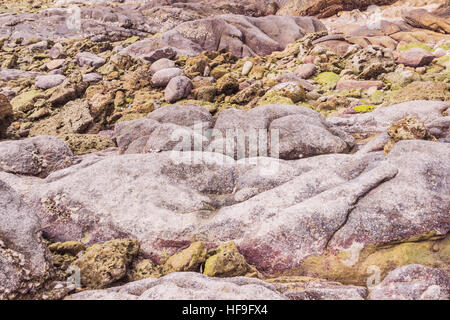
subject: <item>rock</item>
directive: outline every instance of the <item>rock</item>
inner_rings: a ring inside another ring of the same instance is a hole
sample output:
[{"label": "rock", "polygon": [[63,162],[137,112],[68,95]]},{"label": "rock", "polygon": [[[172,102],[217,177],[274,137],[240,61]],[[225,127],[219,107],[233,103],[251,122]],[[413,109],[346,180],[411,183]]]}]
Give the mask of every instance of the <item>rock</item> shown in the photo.
[{"label": "rock", "polygon": [[336,90],[342,90],[363,89],[368,89],[374,87],[378,89],[382,89],[383,85],[383,81],[371,81],[365,80],[367,81],[350,80],[346,80],[342,79],[340,80],[339,80],[336,86]]},{"label": "rock", "polygon": [[196,100],[211,102],[213,102],[214,101],[217,94],[217,89],[215,86],[211,85],[209,86],[203,86],[193,90],[192,93],[194,96]]},{"label": "rock", "polygon": [[321,154],[334,153],[342,153],[348,151],[351,146],[328,130],[326,126],[322,122],[310,117],[303,115],[292,115],[274,120],[270,126],[270,131],[272,135],[277,131],[279,132],[279,148],[280,158],[288,160],[303,158]]},{"label": "rock", "polygon": [[55,59],[57,60],[53,60],[45,64],[46,68],[51,71],[52,70],[58,69],[62,67],[63,67],[64,63],[65,63],[65,59]]},{"label": "rock", "polygon": [[47,75],[45,76],[40,76],[36,77],[36,81],[35,83],[36,87],[40,88],[41,89],[49,89],[57,86],[61,84],[67,78],[63,75]]},{"label": "rock", "polygon": [[170,30],[152,38],[139,41],[124,49],[122,53],[127,53],[134,57],[145,57],[158,48],[170,46],[180,55],[197,56],[203,51],[214,51],[225,49],[238,57],[257,55],[265,56],[275,51],[281,51],[288,44],[300,39],[307,33],[325,30],[325,26],[317,19],[309,17],[297,17],[291,16],[285,17],[271,16],[255,18],[232,14],[227,14],[214,17],[210,17],[182,23]]},{"label": "rock", "polygon": [[13,109],[6,96],[0,94],[0,138],[5,134],[6,130],[13,120]]},{"label": "rock", "polygon": [[69,167],[72,163],[73,154],[70,149],[60,140],[54,137],[46,136],[40,136],[18,141],[8,141],[0,142],[0,171],[24,175],[31,175],[44,177],[54,171]]},{"label": "rock", "polygon": [[162,123],[172,123],[181,126],[192,127],[196,124],[201,123],[206,123],[206,128],[211,128],[214,123],[213,117],[211,115],[206,109],[199,106],[193,105],[169,105],[154,111],[147,116],[147,118],[152,119],[158,121]]},{"label": "rock", "polygon": [[436,58],[433,54],[426,50],[419,48],[414,48],[404,51],[400,51],[399,55],[397,59],[397,63],[412,67],[419,67],[428,65]]},{"label": "rock", "polygon": [[387,130],[389,136],[389,140],[384,149],[385,153],[389,153],[392,149],[395,144],[396,143],[402,140],[422,140],[437,141],[435,137],[430,134],[424,124],[416,119],[412,117],[407,118],[403,119],[396,123],[390,126]]},{"label": "rock", "polygon": [[103,288],[121,279],[126,275],[128,268],[132,261],[137,255],[139,251],[139,244],[137,241],[130,239],[121,239],[106,242],[102,244],[96,244],[88,248],[81,257],[74,261],[72,265],[76,266],[80,268],[81,280],[82,285],[87,288],[94,289]]},{"label": "rock", "polygon": [[410,101],[390,106],[386,108],[381,108],[375,109],[372,113],[327,118],[327,123],[332,126],[335,126],[349,133],[358,133],[381,132],[386,131],[389,126],[393,123],[409,116],[415,117],[427,126],[434,121],[442,118],[442,113],[450,107],[450,103],[442,101],[431,101],[419,100],[417,101]]},{"label": "rock", "polygon": [[61,43],[57,43],[50,49],[49,54],[49,56],[53,59],[58,59],[64,56],[64,48]]},{"label": "rock", "polygon": [[267,280],[268,282],[273,284],[278,290],[291,300],[364,300],[367,296],[367,290],[365,287],[361,287],[348,285],[342,285],[341,283],[329,281],[321,279],[297,276],[298,277],[281,277]]},{"label": "rock", "polygon": [[302,65],[294,71],[294,75],[299,77],[303,79],[307,79],[314,75],[316,73],[317,69],[315,65],[311,63],[306,63]]},{"label": "rock", "polygon": [[175,68],[176,65],[175,64],[173,61],[166,58],[161,58],[163,59],[160,59],[151,64],[151,66],[150,70],[153,75],[159,71],[166,69]]},{"label": "rock", "polygon": [[156,72],[152,77],[152,84],[157,87],[163,87],[167,86],[170,81],[171,80],[176,77],[180,76],[184,76],[184,71],[178,68],[170,68],[168,69],[164,69]]},{"label": "rock", "polygon": [[[2,238],[0,241],[0,265],[2,266],[0,274],[0,300],[13,299],[32,295],[48,277],[49,262],[46,259],[47,252],[40,231],[41,226],[38,218],[36,214],[9,185],[0,180],[0,217],[0,231]],[[0,155],[4,156],[3,151]]]},{"label": "rock", "polygon": [[34,72],[30,72],[14,69],[4,69],[0,68],[0,79],[4,81],[8,81],[15,80],[32,78],[32,79],[39,75],[40,75],[40,73]]},{"label": "rock", "polygon": [[253,63],[250,61],[246,61],[243,66],[242,71],[241,75],[246,76],[249,74],[253,67]]},{"label": "rock", "polygon": [[369,296],[371,300],[450,300],[450,277],[446,271],[415,264],[405,266],[394,270],[388,274],[382,282],[373,288]]},{"label": "rock", "polygon": [[[445,15],[445,12],[442,16],[435,14],[431,13],[424,9],[416,9],[414,10],[410,10],[405,12],[402,17],[406,22],[414,27],[429,29],[437,32],[450,34],[450,25],[448,21],[448,15],[450,14]],[[443,8],[445,8],[445,4],[442,4]]]},{"label": "rock", "polygon": [[86,66],[98,68],[102,66],[106,63],[106,60],[93,54],[89,52],[81,52],[76,55],[75,58],[76,63],[81,67]]},{"label": "rock", "polygon": [[202,76],[205,74],[205,70],[209,69],[209,63],[212,61],[208,57],[200,55],[200,56],[187,59],[185,65],[185,72],[187,76],[192,78],[198,76]]},{"label": "rock", "polygon": [[391,50],[377,46],[370,45],[365,48],[357,50],[350,58],[346,60],[345,69],[352,70],[353,73],[358,75],[360,78],[369,80],[376,78],[381,74],[388,73],[394,71],[396,65],[392,50]]},{"label": "rock", "polygon": [[176,300],[180,299],[185,300],[262,300],[285,300],[286,298],[275,290],[274,286],[257,279],[245,278],[241,277],[224,279],[210,278],[197,273],[187,272],[181,273],[173,273],[162,278],[158,279],[146,279],[139,281],[130,283],[123,286],[103,290],[85,291],[71,295],[69,299],[76,300],[108,300],[112,299],[119,300]]},{"label": "rock", "polygon": [[103,78],[100,74],[96,73],[88,73],[83,75],[83,82],[85,82],[91,84],[96,83],[102,80]]},{"label": "rock", "polygon": [[90,134],[77,134],[74,133],[70,134],[59,135],[60,139],[64,141],[69,147],[72,151],[74,155],[81,155],[95,152],[115,147],[115,144],[113,140],[109,138],[103,136]]},{"label": "rock", "polygon": [[230,95],[237,92],[239,89],[239,84],[237,80],[236,76],[231,73],[227,73],[217,80],[217,88],[219,93],[224,93],[222,94]]},{"label": "rock", "polygon": [[200,266],[205,262],[206,258],[207,251],[205,246],[200,242],[195,242],[185,249],[169,258],[164,265],[164,269],[166,273],[188,271],[194,271],[196,272],[200,270]]},{"label": "rock", "polygon": [[298,8],[297,14],[304,16],[316,16],[319,18],[326,18],[334,15],[341,11],[350,11],[354,9],[364,10],[373,5],[390,5],[398,0],[360,0],[354,1],[336,0],[331,4],[324,0],[311,0],[304,2],[300,2],[302,7]]},{"label": "rock", "polygon": [[340,80],[340,76],[332,72],[323,72],[319,74],[318,74],[313,80],[317,82],[323,89],[324,90],[333,90],[336,86],[339,80]]},{"label": "rock", "polygon": [[29,90],[31,91],[26,91],[15,97],[10,101],[14,111],[18,111],[25,112],[31,111],[34,107],[34,103],[39,99],[44,98],[44,95],[42,91],[38,90]]},{"label": "rock", "polygon": [[41,120],[34,123],[30,131],[30,136],[45,135],[57,135],[65,133],[82,133],[86,131],[93,122],[93,117],[91,116],[88,101],[79,99],[68,103],[55,115]]},{"label": "rock", "polygon": [[146,61],[153,62],[157,61],[161,59],[173,59],[177,54],[177,52],[171,47],[163,47],[165,48],[160,48],[152,51],[149,53],[142,56],[142,58]]},{"label": "rock", "polygon": [[434,81],[415,81],[397,91],[393,91],[387,95],[387,100],[392,104],[416,100],[446,101],[450,101],[450,84]]},{"label": "rock", "polygon": [[213,254],[206,260],[204,270],[204,274],[211,277],[229,277],[244,276],[248,274],[256,274],[257,270],[253,267],[248,264],[243,256],[239,252],[234,242],[229,242],[221,245],[216,249],[215,249]]},{"label": "rock", "polygon": [[172,103],[187,97],[191,92],[193,87],[192,83],[190,79],[184,76],[177,76],[172,78],[168,84],[164,92],[165,101]]},{"label": "rock", "polygon": [[133,141],[137,140],[142,137],[147,137],[160,125],[157,121],[150,119],[140,119],[131,121],[121,122],[116,125],[114,131],[114,135],[117,141],[117,144],[121,153],[125,152]]},{"label": "rock", "polygon": [[305,101],[306,97],[306,93],[301,84],[297,82],[286,82],[278,84],[271,89],[279,95],[290,99],[295,103],[302,101]]}]

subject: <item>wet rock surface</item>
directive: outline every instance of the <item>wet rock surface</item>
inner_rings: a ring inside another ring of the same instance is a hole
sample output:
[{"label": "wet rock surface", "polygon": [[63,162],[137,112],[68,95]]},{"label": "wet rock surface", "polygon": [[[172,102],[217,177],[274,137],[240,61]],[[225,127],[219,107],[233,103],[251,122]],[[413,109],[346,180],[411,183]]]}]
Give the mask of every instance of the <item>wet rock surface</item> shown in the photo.
[{"label": "wet rock surface", "polygon": [[[0,2],[0,299],[118,299],[122,300],[219,299],[363,300],[368,299],[449,300],[450,173],[450,46],[448,1],[395,0],[330,1],[197,0],[193,1],[77,1],[17,1],[10,5]],[[79,283],[69,284],[79,274]]]}]

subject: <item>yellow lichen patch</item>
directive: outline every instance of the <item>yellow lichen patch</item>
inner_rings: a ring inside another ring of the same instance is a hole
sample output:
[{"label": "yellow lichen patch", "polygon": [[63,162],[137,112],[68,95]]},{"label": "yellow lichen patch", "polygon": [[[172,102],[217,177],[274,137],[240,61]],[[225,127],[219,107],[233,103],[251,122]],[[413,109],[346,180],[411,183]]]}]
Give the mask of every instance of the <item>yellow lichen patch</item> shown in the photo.
[{"label": "yellow lichen patch", "polygon": [[[344,284],[359,285],[365,286],[373,275],[382,280],[390,271],[402,266],[412,264],[418,264],[446,270],[450,270],[450,237],[447,236],[443,239],[437,239],[433,232],[418,238],[417,237],[387,246],[369,246],[361,250],[354,265],[349,265],[346,261],[349,254],[327,252],[323,254],[310,256],[303,260],[299,267],[285,272],[284,275],[299,275],[326,279],[332,281],[337,281]],[[421,239],[419,242],[410,240]]]},{"label": "yellow lichen patch", "polygon": [[207,251],[204,245],[200,242],[196,242],[191,244],[188,248],[170,257],[166,262],[164,266],[164,273],[187,271],[199,271],[201,266],[206,260]]},{"label": "yellow lichen patch", "polygon": [[204,270],[204,274],[211,277],[223,277],[246,276],[256,276],[258,273],[256,269],[248,264],[243,255],[239,251],[234,242],[231,241],[220,245],[206,261]]}]

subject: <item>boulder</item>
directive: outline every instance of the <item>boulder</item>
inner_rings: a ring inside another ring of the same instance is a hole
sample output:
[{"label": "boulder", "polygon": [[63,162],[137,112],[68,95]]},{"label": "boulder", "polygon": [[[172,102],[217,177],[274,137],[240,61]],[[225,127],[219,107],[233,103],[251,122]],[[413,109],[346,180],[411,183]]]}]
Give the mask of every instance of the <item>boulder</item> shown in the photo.
[{"label": "boulder", "polygon": [[0,171],[10,172],[15,174],[39,176],[44,177],[50,174],[51,172],[65,168],[71,165],[73,156],[72,152],[66,144],[56,137],[46,136],[39,136],[18,141],[8,141],[0,142]]},{"label": "boulder", "polygon": [[1,267],[0,276],[0,299],[14,299],[20,297],[24,297],[31,296],[42,283],[49,275],[48,271],[50,266],[47,260],[48,253],[40,232],[41,225],[36,214],[9,185],[0,180],[0,217],[0,263]]}]

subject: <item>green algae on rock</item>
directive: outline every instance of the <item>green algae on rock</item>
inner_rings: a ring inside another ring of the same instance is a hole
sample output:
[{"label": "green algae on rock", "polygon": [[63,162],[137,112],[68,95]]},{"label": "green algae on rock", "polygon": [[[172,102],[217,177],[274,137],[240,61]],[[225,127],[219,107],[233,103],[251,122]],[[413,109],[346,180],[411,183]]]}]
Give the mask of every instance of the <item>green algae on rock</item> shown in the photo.
[{"label": "green algae on rock", "polygon": [[333,90],[336,86],[339,80],[340,80],[340,76],[333,72],[324,72],[320,73],[312,79],[315,81],[321,86],[323,90]]}]

